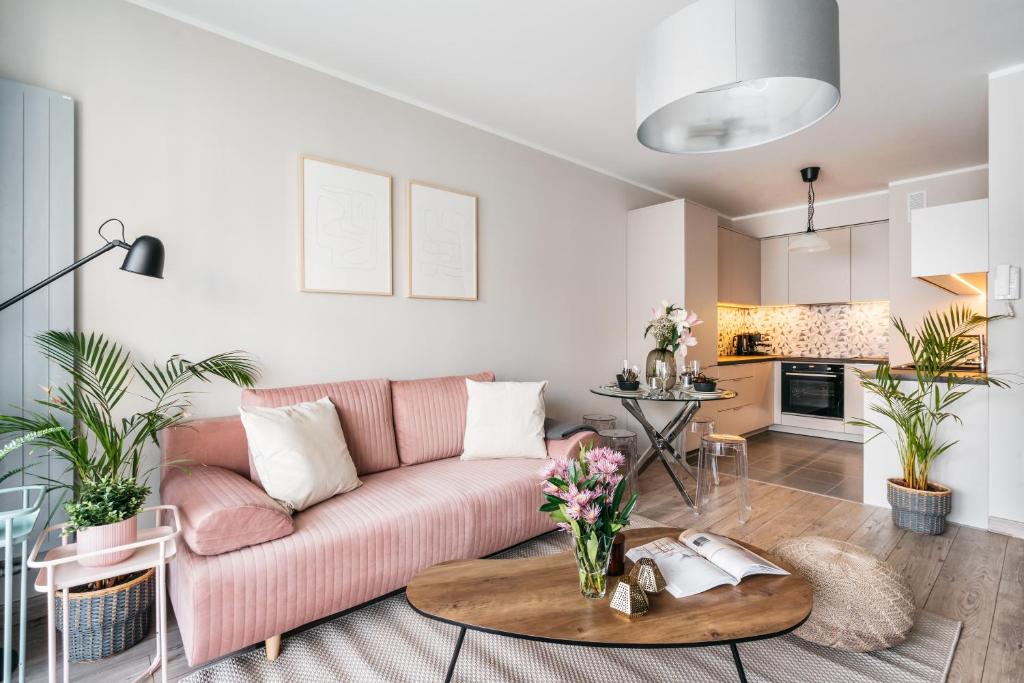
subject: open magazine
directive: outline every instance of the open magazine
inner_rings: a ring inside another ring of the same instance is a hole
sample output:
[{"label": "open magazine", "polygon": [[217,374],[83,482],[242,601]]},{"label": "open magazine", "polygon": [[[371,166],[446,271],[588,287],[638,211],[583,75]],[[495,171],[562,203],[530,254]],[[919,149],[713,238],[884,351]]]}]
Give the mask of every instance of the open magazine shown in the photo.
[{"label": "open magazine", "polygon": [[720,585],[737,585],[745,577],[758,574],[787,575],[787,571],[737,544],[728,538],[702,531],[686,530],[680,534],[679,539],[662,538],[631,549],[627,553],[627,557],[635,562],[641,558],[648,557],[654,560],[665,578],[667,590],[676,598],[685,597],[704,592]]}]

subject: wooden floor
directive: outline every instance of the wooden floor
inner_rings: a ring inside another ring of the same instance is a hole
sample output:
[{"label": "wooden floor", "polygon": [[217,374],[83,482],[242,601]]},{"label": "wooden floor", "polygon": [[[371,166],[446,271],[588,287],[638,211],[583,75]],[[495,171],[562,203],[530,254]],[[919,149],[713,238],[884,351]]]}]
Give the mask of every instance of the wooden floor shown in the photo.
[{"label": "wooden floor", "polygon": [[[651,466],[642,478],[639,513],[667,524],[706,529],[724,533],[765,548],[786,537],[816,534],[856,543],[894,564],[910,579],[919,607],[964,623],[949,680],[954,682],[1017,683],[1024,681],[1024,541],[983,531],[951,525],[942,537],[919,536],[898,530],[890,522],[889,511],[845,500],[758,482],[751,482],[754,513],[747,525],[739,525],[735,513],[735,488],[731,477],[724,476],[710,511],[698,519],[683,504],[663,468]],[[73,680],[106,683],[129,680],[148,665],[153,638],[112,659],[72,666]],[[45,618],[38,602],[34,601],[29,633],[30,646],[29,681],[46,681]],[[169,632],[170,651],[169,678],[174,681],[190,671],[183,654],[177,629],[172,626]],[[788,436],[776,442],[811,451],[821,446],[816,438]]]},{"label": "wooden floor", "polygon": [[820,535],[859,544],[894,565],[908,577],[920,608],[964,623],[949,677],[950,682],[1019,683],[1024,681],[1024,541],[968,527],[950,525],[944,535],[936,537],[918,535],[896,529],[890,521],[890,510],[774,485],[752,481],[753,516],[744,526],[737,521],[734,482],[724,478],[711,510],[698,518],[685,506],[662,468],[650,467],[641,480],[640,514],[674,526],[698,528],[723,533],[767,549],[783,538],[806,535]]},{"label": "wooden floor", "polygon": [[767,431],[748,438],[748,474],[751,479],[859,502],[863,502],[863,445],[859,443],[795,435],[779,432]]}]

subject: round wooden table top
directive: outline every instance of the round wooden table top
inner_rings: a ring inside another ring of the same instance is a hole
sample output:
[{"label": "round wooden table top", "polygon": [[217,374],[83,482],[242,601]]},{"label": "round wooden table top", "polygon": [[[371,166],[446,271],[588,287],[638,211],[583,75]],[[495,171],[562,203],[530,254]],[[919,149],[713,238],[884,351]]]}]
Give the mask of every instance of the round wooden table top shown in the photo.
[{"label": "round wooden table top", "polygon": [[[650,611],[645,616],[629,620],[609,608],[609,601],[618,579],[609,576],[607,597],[600,601],[581,597],[572,551],[523,559],[461,560],[437,564],[419,573],[408,585],[406,596],[411,606],[425,616],[471,629],[522,638],[573,644],[618,647],[680,647],[719,644],[772,637],[792,630],[807,620],[812,606],[812,586],[789,566],[773,557],[772,561],[791,572],[788,576],[759,575],[746,578],[737,586],[724,585],[691,597],[675,598],[666,591],[650,596]],[[627,549],[663,537],[677,538],[681,530],[667,527],[626,530]],[[764,550],[736,541],[760,555],[767,556]]]}]

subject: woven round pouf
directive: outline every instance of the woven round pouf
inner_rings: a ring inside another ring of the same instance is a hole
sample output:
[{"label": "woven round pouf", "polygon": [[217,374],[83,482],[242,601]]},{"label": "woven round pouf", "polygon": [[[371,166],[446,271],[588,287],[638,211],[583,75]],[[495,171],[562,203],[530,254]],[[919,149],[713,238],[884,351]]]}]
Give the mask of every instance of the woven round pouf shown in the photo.
[{"label": "woven round pouf", "polygon": [[904,641],[914,624],[916,612],[913,593],[905,577],[892,567],[856,545],[821,537],[804,537],[784,540],[774,546],[772,553],[796,568],[813,586],[813,609],[807,621],[793,633],[801,638],[817,644],[848,651],[865,652],[889,648]]}]

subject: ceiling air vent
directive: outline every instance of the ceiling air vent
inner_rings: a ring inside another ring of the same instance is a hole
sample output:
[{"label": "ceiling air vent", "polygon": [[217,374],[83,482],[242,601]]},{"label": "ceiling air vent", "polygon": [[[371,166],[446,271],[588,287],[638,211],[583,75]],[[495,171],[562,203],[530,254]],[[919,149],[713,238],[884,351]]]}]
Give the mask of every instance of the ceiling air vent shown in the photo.
[{"label": "ceiling air vent", "polygon": [[911,212],[916,209],[926,208],[927,204],[927,192],[922,190],[923,191],[912,192],[907,195],[907,222],[911,223]]}]

